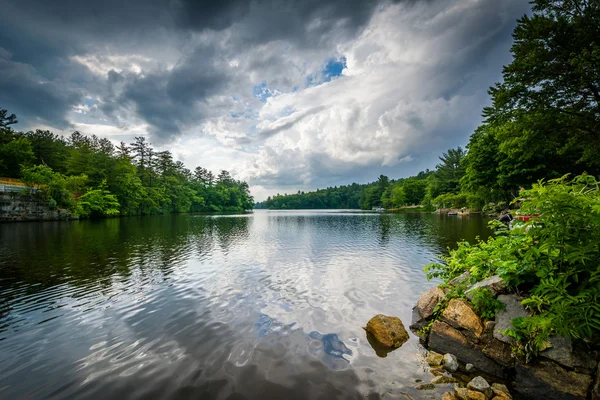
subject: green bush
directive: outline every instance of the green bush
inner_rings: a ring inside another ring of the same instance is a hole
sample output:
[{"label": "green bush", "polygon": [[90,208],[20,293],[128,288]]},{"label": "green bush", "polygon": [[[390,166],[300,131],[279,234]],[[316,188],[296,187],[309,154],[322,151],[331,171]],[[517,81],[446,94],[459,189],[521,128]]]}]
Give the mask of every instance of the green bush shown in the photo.
[{"label": "green bush", "polygon": [[[508,333],[518,339],[527,355],[535,354],[549,335],[557,334],[577,339],[582,338],[594,340],[600,339],[600,194],[598,181],[590,175],[581,175],[570,181],[566,177],[536,184],[529,190],[521,192],[520,197],[525,198],[521,208],[522,213],[535,216],[528,222],[515,221],[513,230],[499,229],[496,236],[473,245],[463,242],[444,259],[445,263],[428,265],[425,269],[429,278],[438,277],[449,280],[469,270],[473,279],[480,280],[498,273],[506,282],[509,288],[528,296],[523,302],[535,315],[517,322],[516,328]],[[500,226],[499,222],[493,221],[492,226]]]},{"label": "green bush", "polygon": [[473,296],[471,300],[476,312],[483,318],[487,320],[493,319],[498,312],[505,309],[506,305],[497,299],[490,289],[486,288],[480,288],[474,290]]}]

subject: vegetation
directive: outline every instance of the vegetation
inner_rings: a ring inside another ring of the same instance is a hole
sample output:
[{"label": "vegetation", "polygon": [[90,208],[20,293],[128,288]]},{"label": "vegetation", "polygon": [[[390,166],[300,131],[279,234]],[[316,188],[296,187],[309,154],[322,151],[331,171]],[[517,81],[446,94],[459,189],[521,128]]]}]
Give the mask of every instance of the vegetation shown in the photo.
[{"label": "vegetation", "polygon": [[472,296],[471,301],[477,314],[483,318],[487,320],[493,319],[498,312],[506,308],[506,305],[497,299],[492,291],[488,288],[479,288],[472,291],[474,292]]},{"label": "vegetation", "polygon": [[[579,175],[585,172],[595,176],[600,174],[600,88],[600,3],[596,1],[574,0],[534,0],[532,4],[533,15],[521,17],[514,31],[513,61],[503,69],[503,81],[489,89],[493,105],[483,110],[484,122],[470,137],[466,152],[459,148],[449,150],[440,157],[441,161],[434,172],[426,171],[419,176],[406,179],[392,180],[382,176],[372,184],[335,188],[289,196],[277,196],[257,205],[261,208],[309,208],[314,208],[310,198],[319,198],[318,206],[324,208],[356,208],[369,209],[374,206],[399,207],[404,205],[421,204],[427,207],[442,207],[482,209],[491,203],[507,205],[518,195],[520,187],[529,188],[540,179],[556,179],[568,173]],[[348,193],[350,187],[352,194],[337,202],[340,192]]]},{"label": "vegetation", "polygon": [[[600,182],[589,175],[582,175],[570,180],[564,177],[547,182],[541,181],[521,193],[525,198],[521,210],[536,217],[527,222],[516,222],[513,230],[500,229],[497,236],[473,245],[463,242],[445,258],[445,264],[430,264],[426,268],[429,278],[440,277],[447,281],[469,271],[474,282],[496,274],[504,279],[509,289],[527,296],[522,303],[534,313],[531,317],[515,319],[512,323],[516,328],[506,332],[517,340],[516,352],[530,358],[543,348],[546,339],[553,333],[575,339],[600,341]],[[475,302],[490,304],[490,299],[480,294]],[[479,306],[482,317],[490,312],[489,308]]]},{"label": "vegetation", "polygon": [[174,161],[170,151],[156,152],[143,137],[138,137],[129,145],[122,142],[116,147],[107,139],[100,139],[95,136],[87,137],[76,131],[66,139],[49,131],[17,132],[10,127],[17,122],[15,115],[8,115],[6,110],[0,110],[0,176],[20,178],[31,187],[38,187],[34,194],[52,206],[65,208],[82,217],[95,217],[192,212],[241,211],[251,209],[254,203],[247,183],[233,179],[228,171],[223,171],[216,177],[208,170],[198,166],[193,172],[187,169],[181,161]]}]

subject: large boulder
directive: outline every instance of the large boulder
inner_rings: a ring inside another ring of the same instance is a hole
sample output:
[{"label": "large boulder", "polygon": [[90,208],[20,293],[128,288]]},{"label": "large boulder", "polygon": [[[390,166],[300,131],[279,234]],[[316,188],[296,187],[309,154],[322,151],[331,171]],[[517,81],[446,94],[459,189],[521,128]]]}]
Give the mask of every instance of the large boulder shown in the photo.
[{"label": "large boulder", "polygon": [[482,351],[482,349],[466,337],[463,333],[444,322],[438,320],[434,322],[429,335],[428,342],[429,348],[441,353],[450,353],[455,355],[460,362],[473,364],[478,369],[486,373],[503,378],[508,378],[505,369],[499,364],[486,356]]},{"label": "large boulder", "polygon": [[476,290],[484,288],[490,289],[493,293],[497,294],[504,293],[507,287],[504,279],[497,275],[494,275],[483,280],[475,284],[465,291],[465,295],[471,300]]},{"label": "large boulder", "polygon": [[442,320],[451,326],[457,329],[465,330],[466,335],[476,338],[479,338],[483,332],[484,328],[480,319],[469,304],[465,300],[456,298],[451,300],[450,301],[447,307],[442,314]]},{"label": "large boulder", "polygon": [[493,336],[498,340],[508,343],[512,343],[513,339],[510,337],[503,334],[503,331],[514,328],[511,321],[515,318],[520,317],[527,317],[529,314],[521,303],[523,298],[514,294],[509,295],[499,295],[497,299],[506,305],[505,309],[500,311],[496,314],[494,331],[493,332]]},{"label": "large boulder", "polygon": [[585,399],[592,384],[592,378],[588,375],[566,370],[555,363],[546,361],[541,361],[536,364],[528,365],[518,363],[516,366],[516,377],[514,385],[514,390],[532,400],[564,400]]},{"label": "large boulder", "polygon": [[570,339],[565,337],[557,336],[553,336],[548,339],[551,345],[551,347],[541,352],[540,355],[569,368],[574,369],[588,373],[594,373],[598,364],[596,360],[589,354],[582,353],[582,351],[574,350]]},{"label": "large boulder", "polygon": [[408,340],[409,336],[402,322],[398,317],[388,316],[382,314],[378,314],[369,320],[366,327],[366,331],[372,334],[375,339],[380,343],[388,347],[395,348],[400,346]]},{"label": "large boulder", "polygon": [[510,345],[495,339],[489,332],[486,332],[481,340],[481,346],[483,354],[497,362],[502,365],[506,367],[512,367],[515,360],[512,355],[512,351]]}]

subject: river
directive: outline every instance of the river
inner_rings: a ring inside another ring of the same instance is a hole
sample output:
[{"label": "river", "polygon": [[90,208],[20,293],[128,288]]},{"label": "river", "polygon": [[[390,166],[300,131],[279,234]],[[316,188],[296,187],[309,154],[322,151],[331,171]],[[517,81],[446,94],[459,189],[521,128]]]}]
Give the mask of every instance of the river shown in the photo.
[{"label": "river", "polygon": [[399,316],[409,328],[412,307],[421,292],[436,284],[426,279],[422,268],[460,240],[491,235],[485,219],[479,216],[462,217],[427,214],[383,214],[341,211],[256,211],[250,214],[211,216],[190,214],[86,221],[0,224],[0,399],[143,399],[294,399],[377,398],[385,393],[392,398],[424,398],[431,394],[413,390],[416,381],[432,379],[423,364],[422,351],[414,334],[402,347],[380,358],[368,342],[363,327],[375,313]]}]

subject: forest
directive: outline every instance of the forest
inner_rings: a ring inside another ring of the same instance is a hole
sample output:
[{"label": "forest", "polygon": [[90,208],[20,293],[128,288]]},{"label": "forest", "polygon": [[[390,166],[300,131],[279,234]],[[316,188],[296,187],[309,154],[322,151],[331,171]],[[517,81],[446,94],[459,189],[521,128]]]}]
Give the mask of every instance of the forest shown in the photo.
[{"label": "forest", "polygon": [[[254,202],[246,182],[235,180],[228,171],[223,170],[216,176],[205,168],[197,167],[192,172],[180,161],[175,161],[170,151],[155,151],[145,137],[136,137],[132,144],[122,142],[116,147],[106,138],[91,137],[75,132],[66,138],[46,130],[22,132],[11,129],[18,121],[14,114],[9,115],[7,110],[0,109],[0,176],[20,179],[30,187],[38,188],[32,193],[53,207],[64,208],[81,217],[101,217],[123,215],[139,215],[194,212],[242,211],[252,209]],[[23,189],[28,195],[32,195],[30,189]]]},{"label": "forest", "polygon": [[513,33],[512,62],[502,68],[502,81],[489,88],[491,105],[482,110],[483,122],[472,134],[465,150],[459,147],[443,153],[434,171],[424,171],[413,177],[394,180],[382,175],[375,182],[327,188],[312,192],[278,195],[256,204],[256,208],[282,209],[303,208],[353,208],[370,209],[376,206],[391,208],[413,205],[421,205],[429,208],[444,207],[480,209],[493,205],[506,205],[517,197],[521,188],[529,189],[538,181],[558,178],[566,174],[579,175],[585,172],[594,176],[600,174],[600,75],[600,17],[596,6],[581,10],[575,2],[556,2],[540,0],[534,2],[533,14],[519,19]]}]

